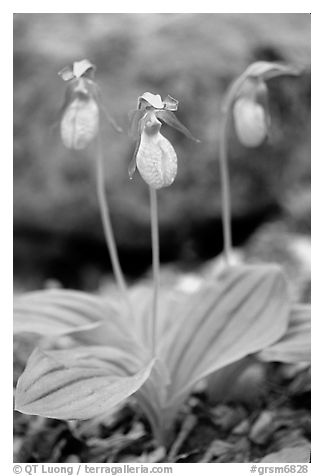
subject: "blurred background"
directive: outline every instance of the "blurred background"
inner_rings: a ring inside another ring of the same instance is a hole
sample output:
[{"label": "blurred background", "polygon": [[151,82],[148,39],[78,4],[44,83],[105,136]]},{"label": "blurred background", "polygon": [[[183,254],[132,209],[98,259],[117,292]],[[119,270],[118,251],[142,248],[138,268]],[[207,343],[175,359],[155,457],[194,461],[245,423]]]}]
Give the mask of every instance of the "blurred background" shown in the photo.
[{"label": "blurred background", "polygon": [[52,282],[68,287],[95,291],[110,274],[111,268],[104,240],[96,196],[94,147],[90,145],[85,151],[69,151],[62,145],[59,133],[59,112],[63,102],[66,85],[57,74],[66,64],[86,58],[97,66],[96,79],[101,89],[104,106],[126,132],[120,135],[104,124],[104,146],[106,173],[106,189],[122,266],[131,282],[145,275],[151,267],[151,250],[148,189],[138,173],[129,182],[127,169],[135,144],[127,134],[128,113],[136,107],[138,97],[146,91],[163,96],[169,94],[181,101],[177,116],[202,143],[196,144],[164,125],[162,132],[172,143],[177,152],[179,169],[175,184],[159,192],[161,259],[167,269],[191,271],[215,259],[222,249],[220,182],[218,163],[218,132],[221,100],[230,82],[252,62],[258,60],[282,61],[294,64],[302,70],[300,77],[279,77],[268,81],[272,122],[269,142],[255,149],[248,149],[240,145],[233,132],[230,143],[230,165],[234,245],[250,258],[292,263],[290,270],[293,276],[296,272],[296,261],[308,269],[310,236],[310,14],[190,14],[14,14],[14,282],[16,290],[41,288]]}]

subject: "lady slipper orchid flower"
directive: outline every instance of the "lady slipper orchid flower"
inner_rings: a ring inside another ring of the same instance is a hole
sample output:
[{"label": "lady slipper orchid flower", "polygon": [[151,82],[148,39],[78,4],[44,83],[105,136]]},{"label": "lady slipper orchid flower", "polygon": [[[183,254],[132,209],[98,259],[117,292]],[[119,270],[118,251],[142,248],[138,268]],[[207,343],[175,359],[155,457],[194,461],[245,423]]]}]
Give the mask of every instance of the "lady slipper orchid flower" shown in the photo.
[{"label": "lady slipper orchid flower", "polygon": [[229,87],[224,98],[221,111],[219,130],[219,157],[221,181],[222,205],[222,217],[224,241],[224,254],[227,265],[230,265],[232,250],[232,238],[230,222],[231,218],[230,187],[228,164],[228,147],[229,131],[231,124],[231,119],[233,116],[235,130],[239,140],[245,147],[257,147],[267,138],[270,128],[270,119],[268,103],[268,92],[266,81],[273,78],[284,75],[297,76],[300,72],[295,67],[278,63],[273,63],[265,61],[258,61],[251,64],[240,76],[235,79]]},{"label": "lady slipper orchid flower", "polygon": [[178,130],[187,137],[196,142],[200,142],[190,132],[177,118],[173,112],[178,109],[178,101],[168,95],[163,101],[160,95],[157,95],[147,92],[138,98],[137,109],[131,113],[131,134],[136,140],[136,145],[132,160],[129,167],[129,175],[131,179],[137,167],[142,177],[147,184],[153,188],[157,189],[171,185],[176,177],[177,171],[177,157],[174,149],[170,142],[161,134],[160,129],[162,124],[161,121]]},{"label": "lady slipper orchid flower", "polygon": [[96,189],[105,239],[109,253],[112,269],[120,292],[123,297],[128,309],[131,315],[132,311],[128,295],[126,282],[120,265],[117,248],[111,223],[108,202],[105,189],[104,158],[100,130],[100,114],[102,111],[109,122],[118,132],[122,131],[111,117],[107,113],[103,107],[100,100],[100,90],[94,80],[95,66],[86,59],[84,59],[62,69],[59,73],[63,80],[68,82],[64,105],[62,109],[61,128],[61,135],[63,143],[67,148],[78,150],[83,149],[89,145],[92,140],[96,138],[96,146],[94,151],[96,167]]},{"label": "lady slipper orchid flower", "polygon": [[270,118],[268,102],[268,88],[266,84],[268,80],[279,76],[286,75],[296,76],[300,73],[295,67],[278,63],[274,63],[263,61],[258,61],[250,65],[231,85],[225,97],[223,105],[224,118],[232,108],[233,114],[235,131],[242,145],[249,147],[256,147],[262,144],[269,134],[270,126]]},{"label": "lady slipper orchid flower", "polygon": [[[84,59],[62,69],[59,73],[63,80],[69,82],[63,107],[60,128],[63,144],[70,149],[81,150],[88,146],[92,140],[96,137],[99,131],[100,110],[102,110],[99,99],[100,94],[99,89],[93,78],[96,67],[86,59]],[[112,118],[104,111],[107,119],[117,131],[121,131]]]},{"label": "lady slipper orchid flower", "polygon": [[65,103],[63,107],[63,113],[60,126],[62,141],[67,148],[79,150],[84,149],[97,135],[99,128],[99,110],[95,84],[92,78],[94,74],[95,68],[87,59],[82,61],[73,63],[72,67],[68,66],[64,68],[59,73],[63,80],[69,82],[66,94]]},{"label": "lady slipper orchid flower", "polygon": [[268,105],[268,88],[263,80],[257,80],[249,78],[246,82],[243,89],[233,105],[233,115],[236,134],[242,145],[249,147],[258,147],[265,141],[268,135],[270,126],[270,117]]},{"label": "lady slipper orchid flower", "polygon": [[156,117],[153,111],[148,111],[142,119],[142,126],[141,139],[136,158],[137,167],[142,177],[147,184],[156,189],[168,186],[172,184],[177,174],[177,157],[174,149],[170,142],[159,132],[162,124]]}]

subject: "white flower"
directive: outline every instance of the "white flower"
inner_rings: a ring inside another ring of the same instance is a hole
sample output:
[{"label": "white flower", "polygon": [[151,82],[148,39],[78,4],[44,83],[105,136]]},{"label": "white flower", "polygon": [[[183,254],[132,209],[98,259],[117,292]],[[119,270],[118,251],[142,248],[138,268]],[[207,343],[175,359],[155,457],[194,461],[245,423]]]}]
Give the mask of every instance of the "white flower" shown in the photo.
[{"label": "white flower", "polygon": [[237,99],[234,105],[233,110],[234,124],[236,133],[243,146],[250,147],[256,147],[262,144],[267,136],[268,128],[266,112],[262,105],[249,98],[242,97]]},{"label": "white flower", "polygon": [[96,137],[99,129],[99,108],[97,103],[93,97],[87,93],[86,88],[82,93],[79,86],[79,89],[74,91],[76,93],[76,97],[68,104],[63,114],[61,121],[61,134],[62,140],[65,146],[70,149],[74,149],[78,150],[83,149]]},{"label": "white flower", "polygon": [[270,118],[268,104],[268,90],[264,81],[259,78],[248,78],[242,87],[237,98],[234,103],[233,108],[234,127],[239,140],[245,147],[259,147],[267,138],[270,126]]},{"label": "white flower", "polygon": [[148,112],[142,119],[143,122],[140,143],[136,157],[136,165],[142,177],[147,184],[153,188],[157,189],[171,185],[176,177],[177,171],[177,157],[174,149],[170,142],[160,133],[161,122],[156,117],[154,112]]}]

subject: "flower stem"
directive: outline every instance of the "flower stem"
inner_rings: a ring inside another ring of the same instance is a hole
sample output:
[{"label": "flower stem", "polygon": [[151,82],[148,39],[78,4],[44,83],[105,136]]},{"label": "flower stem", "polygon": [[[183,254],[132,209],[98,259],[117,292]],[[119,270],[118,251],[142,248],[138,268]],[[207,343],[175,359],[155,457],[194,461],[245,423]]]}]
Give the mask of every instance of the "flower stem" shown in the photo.
[{"label": "flower stem", "polygon": [[158,301],[160,274],[159,242],[158,219],[157,195],[156,190],[149,186],[150,192],[150,204],[151,226],[152,252],[153,274],[154,287],[153,296],[152,319],[152,352],[153,356],[156,356],[156,342],[157,338],[156,334],[157,324]]},{"label": "flower stem", "polygon": [[229,115],[226,109],[222,114],[220,130],[219,149],[220,172],[221,176],[222,211],[222,219],[224,246],[224,252],[226,264],[229,267],[232,251],[232,244],[231,221],[231,208],[230,185],[228,166],[228,153],[227,148]]},{"label": "flower stem", "polygon": [[126,282],[121,268],[110,218],[110,213],[105,191],[105,185],[102,148],[101,138],[98,134],[97,143],[97,152],[96,175],[96,185],[101,217],[106,242],[110,256],[114,276],[120,291],[130,312],[132,312],[131,302],[128,294]]},{"label": "flower stem", "polygon": [[246,72],[244,72],[230,85],[225,96],[222,107],[220,128],[219,149],[219,156],[221,180],[222,208],[222,221],[224,241],[224,249],[225,261],[227,266],[231,265],[232,243],[231,216],[231,207],[230,184],[228,165],[228,133],[230,114],[237,95],[248,77]]}]

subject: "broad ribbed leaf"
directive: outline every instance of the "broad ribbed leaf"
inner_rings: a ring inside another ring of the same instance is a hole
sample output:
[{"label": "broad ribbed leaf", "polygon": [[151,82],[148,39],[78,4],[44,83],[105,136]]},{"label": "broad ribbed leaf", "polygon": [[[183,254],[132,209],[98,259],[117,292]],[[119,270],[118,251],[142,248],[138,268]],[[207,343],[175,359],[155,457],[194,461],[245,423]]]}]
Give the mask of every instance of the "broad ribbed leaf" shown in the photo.
[{"label": "broad ribbed leaf", "polygon": [[250,354],[261,350],[280,338],[287,329],[290,303],[288,298],[286,281],[279,267],[271,265],[263,266],[239,266],[230,268],[215,282],[207,284],[194,295],[188,296],[184,304],[180,309],[182,314],[173,316],[175,321],[172,330],[164,341],[160,353],[161,358],[165,361],[171,376],[170,396],[171,402],[176,401],[189,391],[197,381],[215,371]]},{"label": "broad ribbed leaf", "polygon": [[14,333],[29,332],[47,336],[54,336],[66,334],[79,330],[85,330],[93,328],[99,325],[108,315],[115,316],[118,312],[115,305],[107,301],[103,302],[101,298],[82,292],[66,290],[49,290],[26,293],[14,299]]},{"label": "broad ribbed leaf", "polygon": [[124,314],[112,315],[108,315],[106,320],[94,328],[86,331],[77,331],[70,334],[70,337],[79,345],[94,346],[107,346],[126,351],[130,351],[135,355],[142,355],[143,359],[149,352],[145,353],[145,349],[150,350],[150,346],[147,342],[144,347],[138,341],[135,329],[134,323],[129,320],[127,316]]},{"label": "broad ribbed leaf", "polygon": [[27,414],[34,414],[50,418],[67,419],[86,419],[94,417],[108,411],[114,406],[138,390],[149,376],[154,362],[143,365],[130,353],[108,347],[95,346],[91,347],[80,347],[64,350],[44,352],[38,348],[34,350],[28,361],[26,369],[18,381],[16,392],[16,402],[15,409]]},{"label": "broad ribbed leaf", "polygon": [[135,333],[135,324],[131,316],[126,313],[123,305],[115,299],[91,295],[83,292],[64,290],[50,290],[27,293],[17,298],[14,307],[14,325],[15,333],[30,332],[47,337],[69,334],[79,345],[99,345],[125,349],[132,349],[137,355],[140,351]]},{"label": "broad ribbed leaf", "polygon": [[170,381],[168,370],[163,362],[157,359],[149,377],[142,386],[136,393],[136,398],[140,406],[148,418],[152,428],[153,432],[159,443],[164,444],[166,443],[165,438],[172,424],[173,419],[177,411],[177,407],[174,412],[169,410],[164,411],[167,405],[168,392],[168,388]]},{"label": "broad ribbed leaf", "polygon": [[[255,359],[250,356],[244,358],[234,362],[218,370],[210,375],[207,380],[207,387],[206,391],[209,402],[214,405],[220,402],[225,402],[236,397],[240,388],[240,378],[247,370],[256,369],[254,373],[259,388],[262,381],[262,373],[260,377],[261,366],[263,370],[263,364],[255,361]],[[251,387],[253,393],[257,398],[257,394],[254,387],[254,381],[251,386],[251,378],[248,377],[248,381],[249,391]],[[249,398],[245,398],[246,394],[243,397],[247,402]],[[246,386],[242,385],[241,388]]]},{"label": "broad ribbed leaf", "polygon": [[[188,294],[171,288],[161,287],[159,294],[157,316],[157,341],[158,349],[162,346],[165,340],[172,339],[173,327],[179,318],[183,313],[183,308],[188,297]],[[131,291],[131,300],[134,307],[135,317],[136,335],[138,340],[143,346],[147,346],[152,337],[152,331],[151,327],[152,323],[153,301],[153,291],[152,286],[143,286],[135,286]]]},{"label": "broad ribbed leaf", "polygon": [[260,352],[258,355],[262,360],[271,361],[276,361],[288,363],[305,362],[309,362],[311,357],[311,310],[308,304],[295,306],[290,313],[290,318],[288,330],[280,340],[269,347]]}]

